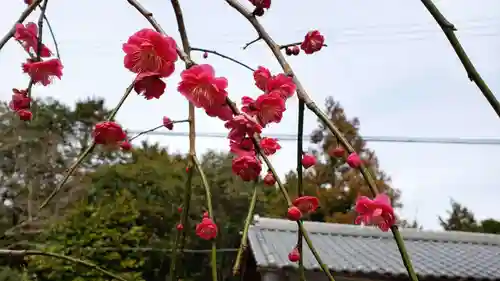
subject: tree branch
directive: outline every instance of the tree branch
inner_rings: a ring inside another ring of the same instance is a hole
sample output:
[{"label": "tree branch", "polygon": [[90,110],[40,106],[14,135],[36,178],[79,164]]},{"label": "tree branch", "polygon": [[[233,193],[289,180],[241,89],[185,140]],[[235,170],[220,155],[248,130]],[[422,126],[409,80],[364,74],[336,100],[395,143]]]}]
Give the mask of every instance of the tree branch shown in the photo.
[{"label": "tree branch", "polygon": [[[196,168],[202,180],[206,195],[206,199],[209,217],[214,221],[214,215],[212,203],[211,198],[211,191],[209,183],[207,178],[204,172],[201,164],[195,155],[193,158]],[[217,281],[218,277],[217,270],[217,254],[216,241],[214,238],[212,241],[211,263],[212,275],[212,280]]]},{"label": "tree branch", "polygon": [[263,39],[260,36],[255,39],[245,44],[245,46],[241,49],[245,50],[246,49],[253,44]]},{"label": "tree branch", "polygon": [[[335,136],[336,136],[349,153],[354,153],[355,150],[339,129],[330,121],[328,116],[318,107],[310,97],[281,52],[280,47],[270,36],[264,28],[255,17],[251,15],[247,9],[238,2],[234,0],[226,0],[227,3],[247,19],[251,24],[259,35],[266,43],[280,64],[284,72],[292,78],[297,88],[297,97],[304,102],[308,109],[312,111],[331,132]],[[399,230],[395,224],[391,229],[391,230],[398,246],[403,262],[408,270],[409,275],[413,281],[419,280],[414,272],[412,264],[405,247],[404,242],[400,237]],[[365,166],[366,165],[360,165],[360,171],[367,182],[374,197],[379,194],[379,192],[373,177]],[[308,237],[307,232],[302,232],[307,243]],[[322,267],[327,275],[329,274],[324,267]],[[333,277],[330,274],[329,278],[333,281]],[[299,224],[303,225],[300,221]]]},{"label": "tree branch", "polygon": [[258,189],[257,191],[257,186],[258,180],[254,180],[253,193],[245,221],[239,249],[238,250],[236,259],[233,268],[233,275],[237,275],[239,272],[243,255],[247,247],[248,235],[249,227],[253,218],[254,210],[256,205],[257,199]]},{"label": "tree branch", "polygon": [[[304,195],[303,186],[303,171],[302,166],[303,144],[304,116],[305,106],[303,101],[299,100],[298,108],[298,112],[297,145],[296,159],[297,179],[297,196],[300,197]],[[299,227],[297,235],[297,249],[299,253],[299,265],[300,281],[306,281],[305,272],[303,262],[303,235]]]},{"label": "tree branch", "polygon": [[22,257],[29,256],[45,256],[63,260],[71,262],[77,264],[85,266],[100,272],[105,275],[111,278],[122,281],[129,281],[91,262],[82,260],[72,257],[54,253],[34,250],[16,250],[0,249],[0,255],[5,256],[18,256]]},{"label": "tree branch", "polygon": [[47,16],[44,13],[43,17],[47,25],[47,27],[52,38],[56,52],[56,55],[59,60],[61,60],[60,52],[58,42],[57,42],[55,34]]},{"label": "tree branch", "polygon": [[246,64],[243,63],[238,60],[218,52],[214,50],[205,49],[201,48],[193,48],[195,47],[191,48],[191,51],[196,51],[210,53],[216,55],[233,62],[240,65],[246,68],[251,71],[255,71],[256,70]]},{"label": "tree branch", "polygon": [[[134,136],[129,139],[129,142],[131,142],[135,139],[141,136],[155,131],[164,127],[163,123],[162,125],[157,126],[153,128],[140,132]],[[189,119],[186,119],[182,120],[176,120],[171,122],[172,124],[183,123],[189,123],[190,121]]]},{"label": "tree branch", "polygon": [[454,50],[466,71],[469,79],[475,83],[497,115],[500,118],[500,104],[491,90],[476,69],[455,34],[456,28],[452,23],[448,21],[431,0],[421,0],[422,4],[426,7],[429,12],[441,28]]},{"label": "tree branch", "polygon": [[[196,145],[195,108],[193,103],[189,102],[189,118],[190,122],[189,133],[189,152],[191,161],[188,169],[192,169],[193,163],[202,179],[202,182],[205,188],[208,211],[209,215],[212,220],[214,215],[211,200],[210,188],[204,172],[196,156]],[[190,60],[184,60],[186,69],[188,69],[195,64],[190,59],[191,49],[181,7],[178,0],[171,0],[172,7],[173,7],[182,43],[184,53],[181,57],[187,58]],[[212,242],[211,262],[212,278],[213,281],[217,281],[218,274],[217,273],[217,253],[216,242],[215,238]],[[176,278],[175,273],[175,263],[172,262],[170,274],[170,277],[172,281]],[[191,193],[191,185],[189,185],[185,199],[190,201]],[[182,230],[183,236],[181,240],[180,249],[183,249],[185,242],[185,235],[184,230]],[[185,221],[187,221],[187,215],[189,210],[183,210],[183,215],[185,212]],[[176,252],[173,252],[173,261],[175,261]],[[190,177],[194,174],[190,170]],[[153,18],[151,14],[149,18]]]},{"label": "tree branch", "polygon": [[23,23],[26,19],[35,9],[43,0],[34,0],[32,4],[27,7],[26,8],[21,14],[19,18],[14,24],[4,37],[0,40],[0,50],[4,47],[7,42],[14,36],[16,27],[16,24],[21,23]]},{"label": "tree branch", "polygon": [[[61,181],[52,192],[44,201],[38,208],[39,211],[46,207],[50,202],[64,186],[71,176],[88,155],[92,152],[96,145],[94,141],[92,143],[86,150],[82,152],[78,158],[71,166],[67,171],[64,177]],[[133,89],[134,83],[132,83],[125,91],[121,99],[117,105],[113,110],[110,115],[107,119],[107,121],[113,121],[116,115],[123,104]]]}]

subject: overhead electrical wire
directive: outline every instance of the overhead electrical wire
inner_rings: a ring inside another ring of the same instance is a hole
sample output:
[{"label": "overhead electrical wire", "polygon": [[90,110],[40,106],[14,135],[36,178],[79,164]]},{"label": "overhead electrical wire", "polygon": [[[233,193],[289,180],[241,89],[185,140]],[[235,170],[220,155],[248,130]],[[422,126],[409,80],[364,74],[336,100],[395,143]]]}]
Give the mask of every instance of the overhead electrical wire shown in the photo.
[{"label": "overhead electrical wire", "polygon": [[[398,136],[362,136],[362,139],[368,142],[393,143],[405,143],[428,144],[444,144],[477,145],[500,145],[500,138],[457,138],[435,137],[420,137]],[[189,132],[159,132],[155,131],[141,137],[150,135],[170,137],[187,137]],[[197,137],[206,138],[227,138],[227,134],[214,132],[197,132]],[[298,136],[291,134],[275,134],[266,136],[276,138],[282,141],[296,141]],[[127,131],[132,134],[137,134],[141,132],[137,130]],[[310,141],[311,135],[305,135],[304,139]]]}]

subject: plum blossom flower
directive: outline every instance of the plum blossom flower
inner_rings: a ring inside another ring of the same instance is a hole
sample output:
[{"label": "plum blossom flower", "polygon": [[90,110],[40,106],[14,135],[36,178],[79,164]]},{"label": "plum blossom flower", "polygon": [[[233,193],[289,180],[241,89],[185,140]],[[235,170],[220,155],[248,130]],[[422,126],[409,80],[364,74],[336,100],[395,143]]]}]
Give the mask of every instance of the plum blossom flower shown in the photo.
[{"label": "plum blossom flower", "polygon": [[391,226],[395,225],[396,219],[393,208],[390,202],[390,198],[385,194],[379,194],[373,200],[365,196],[359,196],[356,202],[355,211],[359,214],[355,221],[356,225],[362,223],[368,225],[372,224],[378,226],[381,230],[385,232],[389,230]]},{"label": "plum blossom flower", "polygon": [[214,239],[217,237],[218,230],[217,226],[210,217],[203,217],[202,221],[196,226],[196,235],[205,240],[209,240]]},{"label": "plum blossom flower", "polygon": [[158,73],[159,76],[164,77],[170,76],[175,71],[175,63],[178,58],[175,40],[171,37],[162,34],[149,28],[145,28],[130,36],[127,42],[123,44],[122,48],[125,53],[124,62],[124,67],[137,74],[144,72]]},{"label": "plum blossom flower", "polygon": [[28,73],[34,84],[40,83],[44,86],[49,85],[52,81],[53,77],[58,77],[56,78],[61,79],[63,66],[59,59],[53,59],[42,61],[35,62],[28,58],[27,62],[22,64],[22,68],[24,73]]},{"label": "plum blossom flower", "polygon": [[253,75],[255,83],[255,84],[260,90],[265,91],[267,87],[267,83],[268,81],[272,76],[269,70],[266,68],[262,66],[260,66],[254,71]]},{"label": "plum blossom flower", "polygon": [[281,147],[276,138],[263,137],[260,141],[260,145],[263,152],[266,156],[270,156],[276,153],[277,150],[281,149]]},{"label": "plum blossom flower", "polygon": [[303,214],[307,214],[316,211],[319,205],[319,200],[317,197],[311,196],[302,196],[295,199],[292,204],[298,208],[301,212]]},{"label": "plum blossom flower", "polygon": [[323,46],[325,39],[323,35],[317,30],[315,30],[308,32],[305,36],[304,40],[301,44],[301,49],[307,54],[311,54],[320,50]]},{"label": "plum blossom flower", "polygon": [[235,158],[232,162],[232,169],[233,173],[239,176],[244,181],[248,181],[255,180],[259,175],[261,171],[262,167],[261,163],[255,156],[243,155]]},{"label": "plum blossom flower", "polygon": [[181,81],[178,86],[178,91],[183,95],[198,108],[203,108],[206,110],[216,105],[221,105],[225,103],[227,95],[226,89],[228,85],[227,79],[223,77],[215,77],[215,72],[212,66],[205,64],[197,65],[185,70],[181,74]]},{"label": "plum blossom flower", "polygon": [[126,138],[126,134],[123,130],[120,125],[112,121],[104,121],[96,124],[92,135],[96,144],[110,145],[111,146],[115,145],[122,141]]},{"label": "plum blossom flower", "polygon": [[161,80],[160,75],[157,73],[147,72],[143,72],[138,74],[134,82],[134,89],[138,95],[142,94],[147,100],[155,99],[159,99],[164,93],[166,86],[165,82]]}]

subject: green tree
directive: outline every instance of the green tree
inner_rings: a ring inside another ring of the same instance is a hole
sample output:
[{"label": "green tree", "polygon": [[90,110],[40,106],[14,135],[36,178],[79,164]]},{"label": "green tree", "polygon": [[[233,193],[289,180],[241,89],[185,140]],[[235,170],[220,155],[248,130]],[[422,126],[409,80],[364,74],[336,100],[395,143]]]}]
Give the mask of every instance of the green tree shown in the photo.
[{"label": "green tree", "polygon": [[500,234],[500,221],[490,218],[484,220],[478,221],[475,217],[471,210],[461,204],[451,199],[451,210],[447,212],[448,216],[446,218],[438,217],[440,224],[444,230],[454,231],[477,232],[495,234]]},{"label": "green tree", "polygon": [[[86,197],[71,214],[54,226],[39,239],[39,243],[47,245],[46,249],[73,255],[95,262],[116,272],[127,272],[135,277],[139,274],[145,280],[165,280],[165,276],[168,272],[170,253],[160,251],[150,251],[143,253],[123,249],[128,248],[147,247],[155,249],[169,249],[173,247],[176,228],[180,215],[177,209],[181,206],[186,178],[186,157],[179,154],[169,154],[167,150],[160,147],[143,143],[142,147],[135,149],[127,163],[107,165],[103,165],[88,175],[87,185],[88,193]],[[202,164],[211,185],[216,222],[220,230],[217,242],[219,248],[234,248],[238,244],[253,185],[243,182],[231,174],[231,159],[229,155],[210,152],[202,157]],[[79,281],[76,271],[83,271],[96,280],[101,280],[98,273],[69,265],[46,257],[38,257],[29,266],[30,272],[35,273],[43,280]],[[206,209],[205,196],[199,176],[196,175],[193,181],[193,193],[188,226],[188,234],[186,248],[197,249],[210,249],[210,243],[202,240],[194,235],[194,226],[201,220],[202,214]],[[210,275],[205,266],[209,261],[207,254],[191,254],[185,253],[182,260],[181,274],[188,280],[206,280]],[[219,254],[221,280],[229,280],[231,256]],[[261,199],[256,209],[257,212],[262,213],[265,196],[260,194]]]},{"label": "green tree", "polygon": [[479,231],[480,227],[473,213],[466,207],[457,202],[452,199],[451,202],[451,211],[448,211],[448,217],[446,218],[438,217],[439,221],[444,230],[451,231],[459,231],[474,232]]},{"label": "green tree", "polygon": [[[313,169],[304,172],[304,189],[306,194],[317,196],[320,200],[320,207],[317,212],[310,217],[311,220],[318,221],[345,223],[349,224],[354,222],[356,215],[353,209],[356,199],[360,195],[371,196],[371,192],[361,174],[357,171],[349,168],[343,159],[328,156],[328,150],[339,145],[336,139],[320,121],[319,126],[313,133],[311,140],[317,149],[313,151],[319,162]],[[366,147],[366,143],[359,134],[359,120],[355,118],[348,120],[342,107],[330,97],[326,101],[326,111],[330,118],[338,127],[365,162],[370,172],[374,175],[379,191],[386,193],[392,198],[392,202],[395,207],[400,207],[399,199],[400,195],[399,191],[390,187],[389,178],[380,168],[374,152]],[[297,186],[297,180],[296,173],[290,172],[286,177],[286,185],[291,194],[296,194]],[[286,211],[286,205],[278,198],[274,198],[279,208],[272,207],[269,211],[277,216],[282,216]]]},{"label": "green tree", "polygon": [[[48,219],[54,218],[63,212],[66,207],[79,198],[82,191],[80,182],[82,178],[89,169],[93,169],[100,164],[116,161],[120,154],[97,150],[95,156],[87,159],[81,169],[75,173],[58,197],[51,201],[51,204],[40,213],[36,213],[37,208],[41,203],[56,187],[67,169],[77,158],[80,153],[90,144],[93,127],[95,123],[101,121],[110,113],[105,107],[103,99],[97,98],[78,101],[73,108],[49,98],[36,100],[35,105],[37,118],[30,122],[21,122],[5,102],[0,104],[0,183],[5,190],[1,191],[3,200],[7,198],[13,202],[12,206],[0,210],[10,220],[2,222],[1,229],[8,229],[19,221],[27,219],[29,216],[37,218],[37,225],[42,225]],[[33,231],[34,223],[29,229]]]}]

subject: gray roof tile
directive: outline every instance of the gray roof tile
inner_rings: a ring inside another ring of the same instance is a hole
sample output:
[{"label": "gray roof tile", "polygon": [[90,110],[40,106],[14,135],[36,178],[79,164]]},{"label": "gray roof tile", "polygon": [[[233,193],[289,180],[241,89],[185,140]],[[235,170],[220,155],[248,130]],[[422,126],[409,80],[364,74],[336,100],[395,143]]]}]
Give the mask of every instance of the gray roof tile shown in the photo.
[{"label": "gray roof tile", "polygon": [[[402,229],[401,233],[417,274],[421,276],[457,278],[500,279],[500,235],[495,235],[459,232],[442,232],[422,231],[411,229]],[[399,275],[407,275],[406,270],[401,260],[399,252],[391,233],[385,233],[375,228],[350,225],[305,222],[304,224],[318,252],[330,269],[337,271]],[[286,220],[263,218],[258,218],[250,228],[249,233],[249,242],[258,266],[271,268],[296,267],[297,265],[288,261],[288,254],[295,245],[297,238],[297,223]],[[304,242],[304,266],[310,270],[319,269],[319,266]]]}]

